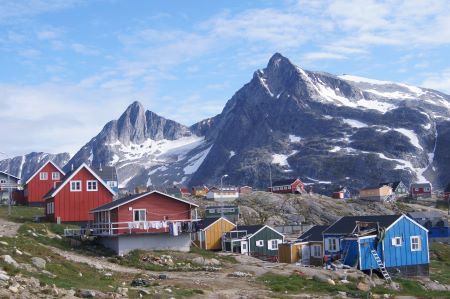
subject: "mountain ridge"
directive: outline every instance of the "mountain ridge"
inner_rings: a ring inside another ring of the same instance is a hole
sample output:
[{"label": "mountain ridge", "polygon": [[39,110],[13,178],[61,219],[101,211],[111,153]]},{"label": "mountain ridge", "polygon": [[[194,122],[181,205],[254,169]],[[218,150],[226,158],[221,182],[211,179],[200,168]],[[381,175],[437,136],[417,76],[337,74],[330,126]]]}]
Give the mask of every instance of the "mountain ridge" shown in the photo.
[{"label": "mountain ridge", "polygon": [[450,96],[433,90],[403,84],[348,75],[337,76],[329,73],[304,70],[279,53],[275,53],[270,59],[266,67],[255,71],[250,81],[234,93],[221,112],[215,116],[200,121],[190,126],[186,126],[145,109],[142,104],[136,101],[131,104],[118,119],[108,122],[99,133],[88,142],[70,159],[65,168],[85,162],[92,165],[108,164],[117,166],[122,186],[183,184],[188,185],[218,184],[219,179],[224,173],[228,174],[227,183],[247,185],[262,188],[269,185],[269,167],[274,178],[300,177],[307,182],[330,182],[325,189],[330,189],[333,184],[346,185],[359,188],[382,181],[403,179],[407,181],[430,180],[438,186],[445,186],[450,177],[445,170],[450,164],[450,156],[446,152],[446,143],[450,138]]}]

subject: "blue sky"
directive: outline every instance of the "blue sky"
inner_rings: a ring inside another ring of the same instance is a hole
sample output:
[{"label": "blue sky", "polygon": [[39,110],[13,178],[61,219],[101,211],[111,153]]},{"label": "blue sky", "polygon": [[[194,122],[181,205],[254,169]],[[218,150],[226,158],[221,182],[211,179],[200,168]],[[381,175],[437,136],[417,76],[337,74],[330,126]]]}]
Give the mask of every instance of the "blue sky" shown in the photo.
[{"label": "blue sky", "polygon": [[450,94],[450,1],[425,1],[411,0],[373,1],[369,0],[341,1],[190,1],[48,0],[2,1],[0,11],[0,117],[7,142],[2,142],[0,150],[12,155],[24,154],[33,151],[58,152],[67,151],[73,153],[98,133],[106,122],[117,117],[134,100],[140,100],[147,109],[187,125],[219,113],[228,99],[243,85],[250,80],[254,71],[265,66],[272,53],[280,52],[302,68],[339,74],[343,73],[430,87]]}]

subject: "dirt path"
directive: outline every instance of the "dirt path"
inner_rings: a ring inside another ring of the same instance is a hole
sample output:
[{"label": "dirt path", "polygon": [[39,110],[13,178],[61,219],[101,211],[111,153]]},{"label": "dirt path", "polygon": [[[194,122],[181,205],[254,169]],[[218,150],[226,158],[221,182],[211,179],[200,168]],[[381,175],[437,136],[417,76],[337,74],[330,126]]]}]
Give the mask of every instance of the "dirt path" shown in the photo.
[{"label": "dirt path", "polygon": [[[181,285],[185,287],[206,289],[211,291],[203,295],[200,295],[196,298],[264,298],[269,296],[269,291],[262,289],[260,285],[256,283],[254,277],[248,278],[241,278],[229,277],[228,274],[237,271],[241,271],[245,270],[245,265],[239,264],[223,270],[219,272],[207,272],[203,271],[195,272],[160,272],[144,270],[115,264],[103,259],[96,257],[91,257],[68,251],[62,250],[54,247],[42,245],[52,251],[68,260],[79,263],[85,263],[100,270],[104,270],[116,272],[138,274],[158,275],[163,273],[167,275],[166,283]],[[264,268],[261,261],[251,258],[242,262],[248,262],[251,270],[261,267]],[[268,268],[267,270],[258,271],[257,275],[272,270]]]},{"label": "dirt path", "polygon": [[21,225],[20,223],[16,223],[8,221],[2,218],[0,218],[0,235],[4,236],[11,237],[16,235],[18,230]]}]

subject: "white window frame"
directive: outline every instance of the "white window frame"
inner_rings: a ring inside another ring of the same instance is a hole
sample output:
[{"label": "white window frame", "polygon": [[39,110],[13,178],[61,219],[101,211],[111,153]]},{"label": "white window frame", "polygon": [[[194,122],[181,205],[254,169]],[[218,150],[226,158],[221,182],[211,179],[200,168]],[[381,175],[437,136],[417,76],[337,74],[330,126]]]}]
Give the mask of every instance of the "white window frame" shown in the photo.
[{"label": "white window frame", "polygon": [[429,192],[430,190],[430,188],[429,187],[425,187],[424,190],[425,192]]},{"label": "white window frame", "polygon": [[[270,239],[272,240],[268,240],[268,250],[278,250],[278,245],[283,242],[282,241],[281,239]],[[273,244],[275,240],[275,248],[274,248]]]},{"label": "white window frame", "polygon": [[60,180],[60,173],[58,172],[52,172],[52,180]]},{"label": "white window frame", "polygon": [[243,242],[242,241],[241,246],[243,250],[247,250],[247,243]]},{"label": "white window frame", "polygon": [[401,237],[393,237],[391,243],[392,241],[392,246],[397,247],[401,247],[403,245],[403,241]]},{"label": "white window frame", "polygon": [[[318,258],[322,257],[322,250],[321,245],[312,245],[311,248],[311,256],[314,257]],[[317,250],[318,247],[318,250],[319,254],[317,255],[315,251]]]},{"label": "white window frame", "polygon": [[1,179],[0,182],[2,184],[6,184],[7,182],[7,180],[5,179]]},{"label": "white window frame", "polygon": [[40,180],[44,181],[47,180],[48,180],[48,172],[40,172],[39,175]]},{"label": "white window frame", "polygon": [[[146,217],[147,211],[146,209],[133,209],[133,222],[139,222],[146,221]],[[139,218],[137,221],[135,218],[135,212],[139,212]],[[140,219],[141,214],[142,210],[144,213],[144,220]]]},{"label": "white window frame", "polygon": [[[82,192],[82,181],[80,180],[73,180],[71,181],[70,182],[70,191],[73,192]],[[75,189],[73,184],[75,183],[78,183],[79,185],[79,189]]]},{"label": "white window frame", "polygon": [[[422,247],[421,236],[412,236],[410,237],[411,247],[411,251],[421,251],[422,249]],[[413,245],[417,244],[417,248],[413,248],[416,247]],[[417,242],[413,241],[416,240],[417,240]]]},{"label": "white window frame", "polygon": [[339,239],[337,238],[328,238],[328,246],[327,250],[330,252],[338,252],[339,250]]},{"label": "white window frame", "polygon": [[[98,181],[96,180],[87,180],[86,183],[86,190],[89,192],[93,192],[98,191]],[[93,189],[89,188],[89,183],[95,183],[95,189]]]},{"label": "white window frame", "polygon": [[264,247],[264,240],[257,240],[256,243],[256,247]]}]

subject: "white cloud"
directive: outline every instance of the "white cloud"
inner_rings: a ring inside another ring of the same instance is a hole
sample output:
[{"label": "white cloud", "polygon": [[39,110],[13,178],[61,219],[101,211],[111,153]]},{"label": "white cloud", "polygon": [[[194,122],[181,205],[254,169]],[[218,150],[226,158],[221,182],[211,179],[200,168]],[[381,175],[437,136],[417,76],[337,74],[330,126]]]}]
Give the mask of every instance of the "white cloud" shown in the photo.
[{"label": "white cloud", "polygon": [[325,52],[310,52],[312,53],[307,53],[303,55],[303,59],[306,60],[312,61],[313,60],[320,60],[333,59],[338,60],[347,59],[347,57],[343,55],[335,53]]},{"label": "white cloud", "polygon": [[432,89],[440,90],[447,93],[448,94],[450,94],[450,68],[439,73],[431,74],[428,75],[427,78],[423,81],[421,85]]},{"label": "white cloud", "polygon": [[82,2],[82,0],[24,0],[20,1],[14,0],[2,0],[1,4],[0,15],[0,22],[12,21],[16,21],[19,19],[45,13],[57,11],[69,8],[74,6]]}]

